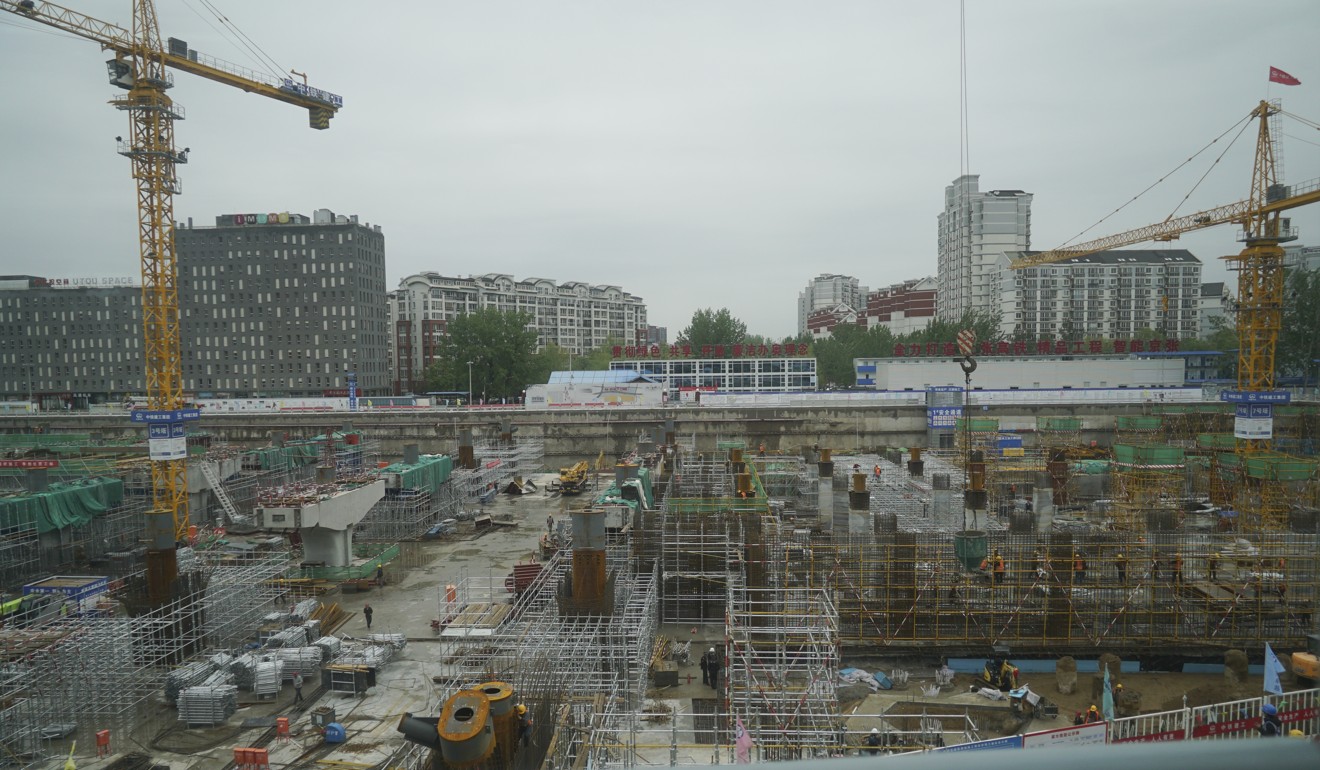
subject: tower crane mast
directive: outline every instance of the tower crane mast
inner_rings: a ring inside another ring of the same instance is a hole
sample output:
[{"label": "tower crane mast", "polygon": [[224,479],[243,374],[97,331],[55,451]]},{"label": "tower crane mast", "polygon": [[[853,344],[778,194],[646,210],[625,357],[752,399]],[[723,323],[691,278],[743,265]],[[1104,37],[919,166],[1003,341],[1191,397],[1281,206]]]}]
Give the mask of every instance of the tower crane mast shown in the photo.
[{"label": "tower crane mast", "polygon": [[[153,0],[133,0],[131,31],[55,4],[30,0],[0,0],[0,10],[91,40],[115,55],[107,64],[111,83],[127,91],[110,102],[130,114],[129,140],[119,142],[118,151],[130,159],[137,192],[139,251],[142,282],[142,311],[147,414],[160,423],[147,425],[150,432],[167,425],[166,436],[183,433],[183,420],[192,416],[184,407],[179,327],[178,274],[174,238],[173,196],[181,192],[175,167],[187,161],[188,150],[177,151],[173,125],[185,115],[166,92],[173,86],[172,68],[307,109],[311,128],[328,129],[330,118],[343,106],[341,97],[286,79],[269,78],[186,50],[171,39],[169,50],[163,45]],[[146,518],[150,545],[147,557],[148,599],[156,605],[168,599],[178,571],[175,545],[185,538],[188,527],[186,447],[181,436],[164,442],[151,441],[152,507]]]}]

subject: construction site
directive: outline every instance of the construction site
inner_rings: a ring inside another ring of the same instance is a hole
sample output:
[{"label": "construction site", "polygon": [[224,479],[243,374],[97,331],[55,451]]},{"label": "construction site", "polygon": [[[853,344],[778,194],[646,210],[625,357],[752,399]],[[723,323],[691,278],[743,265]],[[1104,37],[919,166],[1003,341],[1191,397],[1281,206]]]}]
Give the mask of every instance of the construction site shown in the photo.
[{"label": "construction site", "polygon": [[[1180,409],[1117,419],[1114,447],[1082,446],[1077,419],[1046,418],[1009,441],[993,419],[963,420],[955,450],[763,450],[734,437],[700,449],[673,421],[642,433],[635,451],[597,468],[575,496],[564,497],[544,467],[542,442],[515,438],[509,423],[465,433],[456,451],[383,460],[369,435],[349,425],[317,436],[240,450],[201,432],[188,440],[192,524],[178,553],[179,581],[169,602],[152,605],[143,565],[148,461],[127,444],[76,434],[7,434],[9,465],[0,504],[6,583],[23,597],[5,616],[0,721],[6,763],[38,767],[78,743],[94,747],[98,734],[137,735],[172,707],[181,728],[209,735],[226,726],[231,748],[269,741],[271,761],[283,761],[271,720],[238,720],[237,710],[280,709],[295,672],[324,685],[324,697],[375,695],[386,666],[421,666],[430,677],[384,725],[372,748],[388,766],[427,767],[466,755],[486,733],[444,729],[443,718],[485,685],[499,690],[488,712],[515,701],[530,710],[534,734],[503,764],[524,767],[589,762],[622,768],[676,757],[682,765],[731,760],[734,730],[746,730],[762,760],[832,756],[854,750],[873,725],[894,749],[917,750],[996,737],[1000,729],[954,680],[969,661],[1009,655],[1021,666],[1113,654],[1137,671],[1181,671],[1190,664],[1221,664],[1236,649],[1258,663],[1266,641],[1281,653],[1306,651],[1320,582],[1316,461],[1269,454],[1239,459],[1222,433],[1222,411]],[[415,569],[435,578],[407,593],[408,619],[393,618],[386,634],[348,631],[386,568],[394,585]],[[714,648],[722,670],[716,688],[675,699],[704,648]],[[901,698],[868,714],[859,682],[890,682]],[[511,537],[503,563],[463,544]],[[1279,419],[1281,433],[1309,442],[1313,419]],[[317,714],[283,708],[293,725]],[[1297,722],[1309,734],[1316,729],[1314,714]],[[887,666],[877,678],[857,662]]]}]

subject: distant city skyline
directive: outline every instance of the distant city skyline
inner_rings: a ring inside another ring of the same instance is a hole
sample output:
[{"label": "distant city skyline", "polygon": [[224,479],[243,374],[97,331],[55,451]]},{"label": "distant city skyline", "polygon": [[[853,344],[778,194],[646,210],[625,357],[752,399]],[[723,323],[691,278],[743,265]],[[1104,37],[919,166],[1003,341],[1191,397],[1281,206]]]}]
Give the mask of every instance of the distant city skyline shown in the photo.
[{"label": "distant city skyline", "polygon": [[[584,1],[571,13],[554,3],[387,5],[371,9],[338,0],[228,1],[224,15],[280,64],[270,72],[305,71],[311,84],[344,96],[344,106],[327,131],[311,131],[303,111],[177,72],[171,97],[188,110],[176,142],[191,148],[174,211],[179,221],[246,209],[355,211],[390,234],[387,287],[414,273],[586,276],[646,297],[650,323],[681,331],[697,309],[726,307],[754,333],[780,338],[795,331],[794,301],[805,280],[822,272],[853,275],[872,287],[936,273],[936,221],[949,180],[978,173],[987,188],[1031,191],[1033,249],[1115,232],[1242,199],[1251,185],[1251,131],[1244,134],[1198,187],[1198,180],[1260,98],[1283,97],[1285,108],[1315,121],[1320,72],[1312,44],[1320,9],[1312,0],[1271,0],[1244,24],[1240,4],[1228,0],[1080,3],[1015,0],[967,6],[968,161],[961,162],[958,4],[897,4],[846,0],[815,7],[777,0],[635,4]],[[124,114],[104,104],[112,94],[99,48],[5,13],[0,16],[0,62],[40,67],[41,79],[7,78],[0,89],[6,104],[44,104],[0,126],[6,181],[0,200],[9,222],[3,272],[58,277],[135,275],[139,263],[134,192],[128,162],[116,153],[114,138],[128,131]],[[203,53],[261,70],[212,20],[169,5],[161,8],[161,30]],[[1176,244],[1204,260],[1206,282],[1233,281],[1219,257],[1241,250],[1231,226],[1185,236]],[[1296,184],[1320,177],[1320,147],[1284,120],[1284,181]],[[1320,205],[1290,212],[1303,242],[1320,243]],[[130,4],[76,8],[127,27]],[[1107,220],[1096,223],[1166,174],[1170,180]],[[1268,84],[1271,65],[1297,76],[1302,86]],[[1178,164],[1227,131],[1227,137],[1176,175]]]}]

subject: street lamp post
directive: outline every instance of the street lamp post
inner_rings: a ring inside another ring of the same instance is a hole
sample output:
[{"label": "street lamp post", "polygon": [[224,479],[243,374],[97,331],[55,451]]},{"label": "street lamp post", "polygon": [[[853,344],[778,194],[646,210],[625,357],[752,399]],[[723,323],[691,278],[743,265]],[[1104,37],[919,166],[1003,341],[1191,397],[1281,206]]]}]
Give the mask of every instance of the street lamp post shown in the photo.
[{"label": "street lamp post", "polygon": [[468,361],[467,364],[469,371],[469,382],[468,399],[468,403],[469,409],[472,405],[471,403],[473,394],[472,391],[472,371],[473,361]]}]

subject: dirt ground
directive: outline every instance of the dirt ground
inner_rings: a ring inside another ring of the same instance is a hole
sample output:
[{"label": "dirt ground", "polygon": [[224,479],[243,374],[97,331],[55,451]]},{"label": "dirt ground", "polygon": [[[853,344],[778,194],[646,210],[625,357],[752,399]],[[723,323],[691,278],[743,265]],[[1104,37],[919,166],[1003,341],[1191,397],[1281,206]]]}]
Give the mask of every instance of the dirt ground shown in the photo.
[{"label": "dirt ground", "polygon": [[[1139,713],[1151,713],[1182,708],[1186,697],[1186,706],[1193,707],[1261,695],[1259,683],[1231,687],[1222,674],[1137,673],[1111,678],[1114,683],[1122,683],[1126,692],[1139,694],[1140,700]],[[1086,710],[1091,704],[1100,705],[1099,683],[1101,676],[1096,674],[1078,674],[1076,688],[1072,694],[1064,695],[1058,691],[1055,674],[1023,674],[1022,681],[1030,685],[1032,689],[1060,706],[1060,718]]]}]

